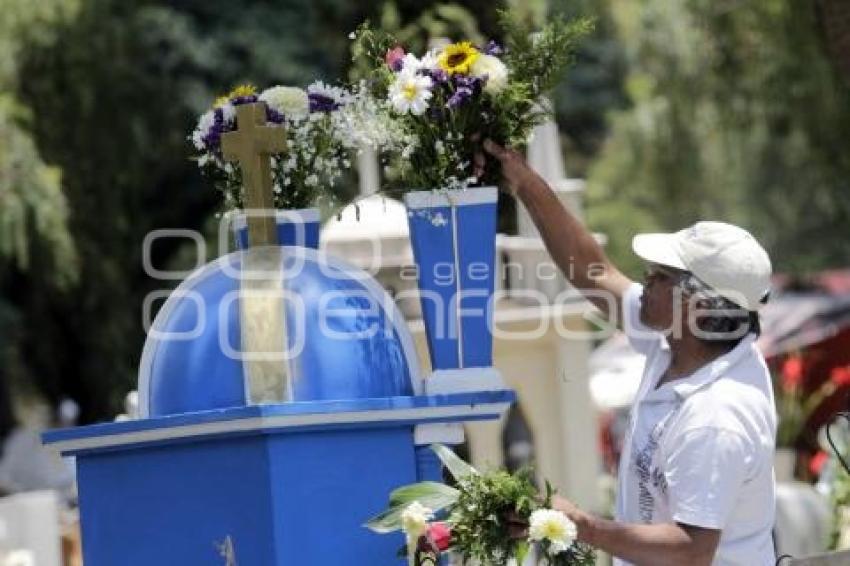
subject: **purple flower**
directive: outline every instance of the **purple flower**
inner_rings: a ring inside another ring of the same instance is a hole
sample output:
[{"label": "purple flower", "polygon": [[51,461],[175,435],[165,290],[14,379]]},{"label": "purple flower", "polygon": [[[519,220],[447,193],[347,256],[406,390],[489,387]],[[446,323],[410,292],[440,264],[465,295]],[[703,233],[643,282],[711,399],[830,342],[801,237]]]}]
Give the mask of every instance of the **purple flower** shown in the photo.
[{"label": "purple flower", "polygon": [[493,40],[490,40],[483,50],[485,54],[489,55],[496,56],[500,55],[504,53],[504,48],[500,44]]},{"label": "purple flower", "polygon": [[459,106],[473,96],[473,90],[467,87],[458,87],[449,99],[446,104],[447,107],[451,109],[455,108]]},{"label": "purple flower", "polygon": [[279,124],[284,123],[285,119],[284,115],[276,110],[268,107],[266,109],[266,117],[267,121],[272,123]]},{"label": "purple flower", "polygon": [[246,96],[235,97],[230,100],[231,104],[235,106],[257,102],[258,98],[255,94]]},{"label": "purple flower", "polygon": [[216,110],[216,121],[206,134],[202,139],[205,146],[208,150],[215,150],[220,146],[221,134],[225,131],[224,124],[219,120],[220,114],[220,110]]},{"label": "purple flower", "polygon": [[480,93],[483,83],[482,79],[459,74],[452,75],[451,83],[454,85],[454,92],[447,102],[446,106],[451,109],[455,108],[466,102],[472,97]]},{"label": "purple flower", "polygon": [[329,96],[319,93],[311,92],[308,93],[309,107],[309,112],[329,112],[337,110],[342,105]]},{"label": "purple flower", "polygon": [[435,83],[443,83],[447,82],[449,77],[447,73],[443,69],[435,68],[436,69],[426,70],[423,69],[424,73],[429,75]]},{"label": "purple flower", "polygon": [[474,92],[480,90],[483,82],[481,78],[458,74],[455,74],[452,78],[453,83],[457,89],[463,88],[468,89]]}]

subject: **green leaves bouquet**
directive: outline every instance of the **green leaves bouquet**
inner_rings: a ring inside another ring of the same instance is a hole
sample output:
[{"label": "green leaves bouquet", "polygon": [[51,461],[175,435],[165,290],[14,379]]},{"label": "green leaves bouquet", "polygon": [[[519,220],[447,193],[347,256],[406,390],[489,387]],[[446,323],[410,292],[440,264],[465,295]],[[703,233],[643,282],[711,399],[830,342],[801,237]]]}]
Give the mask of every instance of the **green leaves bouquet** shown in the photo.
[{"label": "green leaves bouquet", "polygon": [[[376,532],[385,533],[401,530],[405,535],[405,546],[401,552],[407,556],[411,566],[436,565],[442,553],[453,552],[465,562],[474,560],[483,565],[502,565],[513,557],[520,565],[532,551],[540,563],[552,566],[590,566],[596,563],[593,549],[576,541],[577,530],[574,523],[560,511],[551,508],[553,489],[547,484],[544,494],[538,493],[528,472],[512,474],[502,471],[483,473],[465,463],[444,445],[432,445],[433,449],[457,482],[456,488],[434,482],[422,482],[401,487],[392,492],[388,509],[367,522],[366,526]],[[437,520],[438,513],[445,520]]]}]

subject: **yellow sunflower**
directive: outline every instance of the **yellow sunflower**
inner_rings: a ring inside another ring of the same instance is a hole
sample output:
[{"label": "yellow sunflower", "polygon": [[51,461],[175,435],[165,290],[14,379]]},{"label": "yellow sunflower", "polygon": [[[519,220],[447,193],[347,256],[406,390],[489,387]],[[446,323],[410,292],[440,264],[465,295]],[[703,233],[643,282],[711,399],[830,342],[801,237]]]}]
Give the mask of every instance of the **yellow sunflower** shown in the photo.
[{"label": "yellow sunflower", "polygon": [[254,86],[249,84],[237,85],[228,95],[218,97],[213,104],[213,108],[217,108],[222,106],[234,98],[254,95],[257,94],[257,88]]},{"label": "yellow sunflower", "polygon": [[469,73],[471,65],[478,59],[480,52],[469,42],[459,42],[445,47],[438,57],[438,66],[450,75],[458,73],[465,74]]}]

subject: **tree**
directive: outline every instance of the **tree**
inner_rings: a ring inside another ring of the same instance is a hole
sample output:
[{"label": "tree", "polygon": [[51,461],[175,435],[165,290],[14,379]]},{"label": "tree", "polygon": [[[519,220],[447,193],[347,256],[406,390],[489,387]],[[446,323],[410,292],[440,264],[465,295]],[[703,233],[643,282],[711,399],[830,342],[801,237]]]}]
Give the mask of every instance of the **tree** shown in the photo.
[{"label": "tree", "polygon": [[19,83],[18,62],[22,47],[27,42],[50,42],[52,37],[47,31],[53,23],[73,12],[73,4],[62,0],[52,0],[34,4],[23,0],[11,0],[4,5],[4,17],[0,22],[0,438],[4,437],[14,423],[10,385],[21,386],[31,381],[32,374],[25,369],[20,350],[30,325],[25,324],[20,297],[14,290],[23,286],[35,287],[45,292],[60,291],[75,281],[77,273],[76,252],[68,227],[68,204],[60,182],[60,170],[43,160],[27,128],[32,118],[31,110],[26,100],[14,95]]},{"label": "tree", "polygon": [[846,244],[837,238],[850,219],[850,138],[850,96],[827,54],[813,4],[802,0],[772,0],[734,4],[705,0],[651,0],[639,3],[611,0],[610,8],[629,58],[628,91],[633,107],[614,114],[612,134],[599,161],[592,167],[589,180],[589,222],[611,236],[611,253],[622,263],[636,269],[636,261],[627,244],[636,231],[678,229],[700,218],[724,219],[750,228],[769,249],[777,271],[806,271],[847,264],[850,257]]},{"label": "tree", "polygon": [[[79,255],[79,283],[60,293],[29,287],[30,280],[14,282],[4,295],[14,297],[29,330],[17,348],[29,374],[36,377],[42,391],[53,401],[66,394],[80,401],[84,422],[115,415],[127,390],[135,386],[136,370],[144,338],[140,312],[146,293],[170,284],[150,279],[142,269],[142,240],[151,229],[166,227],[203,228],[218,206],[216,193],[204,185],[191,161],[186,137],[197,115],[219,94],[239,82],[304,84],[317,78],[338,76],[346,60],[344,37],[333,50],[320,43],[329,35],[325,21],[341,26],[344,19],[360,20],[344,2],[257,2],[245,3],[193,1],[177,4],[136,0],[89,0],[81,3],[78,13],[48,25],[53,41],[47,42],[30,37],[21,51],[17,95],[32,107],[30,127],[42,156],[62,169],[62,186],[70,207],[69,229]],[[182,241],[168,241],[154,250],[153,262],[161,267],[180,254]]]}]

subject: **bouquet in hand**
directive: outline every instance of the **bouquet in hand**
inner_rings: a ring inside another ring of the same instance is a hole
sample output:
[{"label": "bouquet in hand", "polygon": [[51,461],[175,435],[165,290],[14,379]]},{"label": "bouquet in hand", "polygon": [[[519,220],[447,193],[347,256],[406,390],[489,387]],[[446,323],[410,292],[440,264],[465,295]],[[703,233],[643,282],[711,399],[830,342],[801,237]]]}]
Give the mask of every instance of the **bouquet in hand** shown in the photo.
[{"label": "bouquet in hand", "polygon": [[[457,486],[451,487],[435,482],[422,482],[398,488],[390,496],[390,507],[366,523],[367,527],[379,533],[402,530],[407,541],[401,552],[408,557],[411,566],[437,565],[443,552],[455,552],[465,561],[475,560],[484,565],[503,565],[512,557],[521,565],[531,551],[540,563],[552,566],[590,566],[596,563],[593,549],[576,541],[576,526],[567,516],[551,507],[553,491],[547,483],[545,494],[539,494],[527,473],[510,474],[503,471],[481,473],[464,462],[445,446],[433,445],[433,449],[456,480]],[[445,516],[443,520],[436,520],[437,515]]]},{"label": "bouquet in hand", "polygon": [[221,145],[221,134],[237,130],[236,106],[263,101],[266,106],[266,118],[269,125],[285,128],[287,151],[272,157],[273,198],[277,209],[297,209],[312,206],[323,199],[331,197],[331,189],[342,173],[351,167],[351,153],[365,145],[373,146],[379,143],[380,128],[371,126],[375,111],[365,92],[358,87],[347,89],[316,82],[304,89],[287,86],[275,86],[260,92],[251,85],[240,86],[216,101],[211,109],[202,115],[189,138],[198,154],[196,160],[202,172],[224,196],[226,209],[242,208],[242,178],[239,165],[223,160]]},{"label": "bouquet in hand", "polygon": [[556,84],[569,64],[579,39],[591,29],[590,21],[583,19],[568,21],[555,18],[539,32],[523,25],[506,12],[500,12],[504,46],[492,40],[486,45],[475,45],[465,40],[418,55],[407,51],[393,36],[362,24],[354,34],[353,57],[360,67],[368,70],[368,87],[375,99],[385,103],[400,135],[387,148],[391,155],[390,168],[406,189],[455,189],[480,184],[495,184],[499,172],[488,170],[481,179],[473,177],[473,158],[482,139],[490,138],[502,145],[520,147],[525,144],[534,126],[542,122],[551,112],[543,98]]}]

